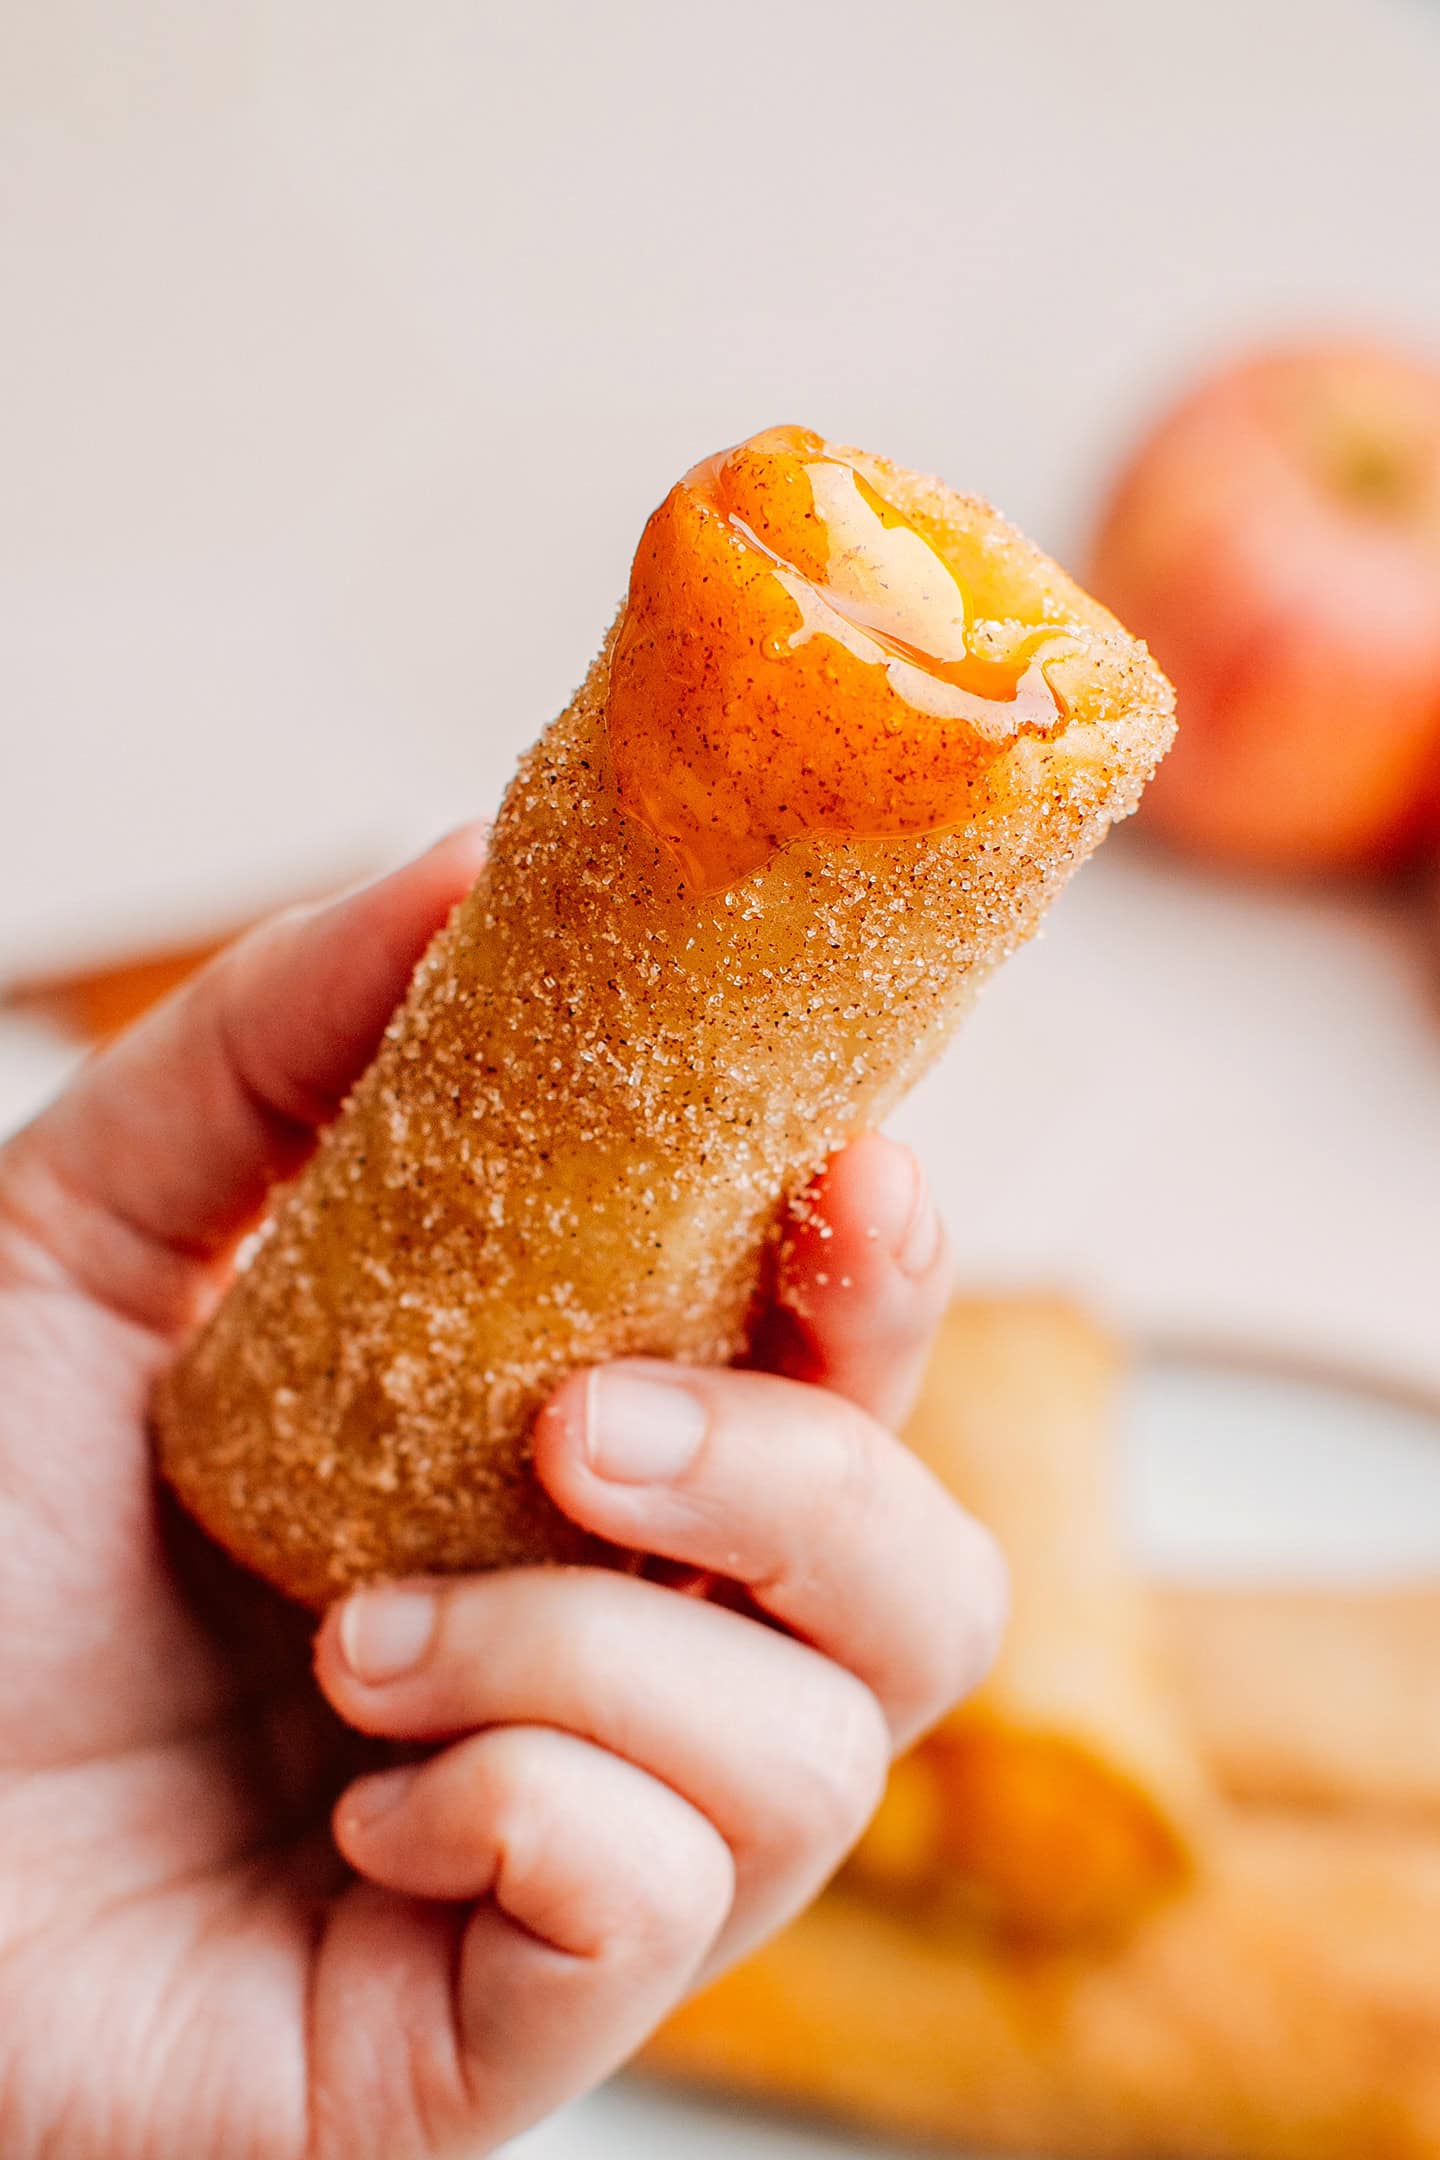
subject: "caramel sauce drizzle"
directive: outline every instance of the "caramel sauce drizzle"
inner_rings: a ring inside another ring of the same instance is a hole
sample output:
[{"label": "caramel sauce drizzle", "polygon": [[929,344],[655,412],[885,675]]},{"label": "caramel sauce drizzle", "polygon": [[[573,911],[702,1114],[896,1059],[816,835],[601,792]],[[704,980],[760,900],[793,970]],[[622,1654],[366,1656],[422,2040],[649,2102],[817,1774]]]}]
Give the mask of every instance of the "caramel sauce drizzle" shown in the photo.
[{"label": "caramel sauce drizzle", "polygon": [[696,891],[723,890],[805,831],[857,838],[937,831],[969,815],[986,769],[1020,737],[1054,738],[1069,712],[1045,668],[1070,643],[1055,625],[1004,626],[1009,635],[977,639],[960,579],[930,539],[851,461],[802,428],[778,428],[697,465],[657,510],[643,535],[612,663],[609,724],[621,802],[663,841]]}]

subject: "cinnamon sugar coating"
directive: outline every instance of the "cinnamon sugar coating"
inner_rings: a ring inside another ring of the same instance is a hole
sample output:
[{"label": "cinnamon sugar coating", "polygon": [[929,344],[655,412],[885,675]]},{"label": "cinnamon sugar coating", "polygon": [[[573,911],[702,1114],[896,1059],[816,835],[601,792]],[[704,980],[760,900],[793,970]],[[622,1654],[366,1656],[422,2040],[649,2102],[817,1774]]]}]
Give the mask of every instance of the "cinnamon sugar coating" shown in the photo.
[{"label": "cinnamon sugar coating", "polygon": [[942,546],[946,529],[964,534],[976,626],[1054,623],[1068,638],[1052,670],[1067,716],[1051,738],[997,731],[966,778],[965,821],[941,833],[854,839],[802,832],[724,892],[695,893],[669,847],[619,802],[606,707],[617,623],[577,697],[523,761],[501,807],[486,870],[424,959],[372,1065],[300,1178],[279,1198],[247,1268],[157,1392],[155,1419],[162,1469],[220,1543],[292,1595],[316,1606],[370,1577],[588,1556],[584,1539],[552,1509],[530,1472],[527,1435],[535,1412],[567,1371],[634,1352],[721,1363],[742,1352],[768,1254],[791,1200],[835,1147],[877,1121],[938,1051],[986,974],[1029,933],[1058,886],[1135,801],[1172,731],[1170,688],[1141,646],[987,507],[869,459],[876,484]]}]

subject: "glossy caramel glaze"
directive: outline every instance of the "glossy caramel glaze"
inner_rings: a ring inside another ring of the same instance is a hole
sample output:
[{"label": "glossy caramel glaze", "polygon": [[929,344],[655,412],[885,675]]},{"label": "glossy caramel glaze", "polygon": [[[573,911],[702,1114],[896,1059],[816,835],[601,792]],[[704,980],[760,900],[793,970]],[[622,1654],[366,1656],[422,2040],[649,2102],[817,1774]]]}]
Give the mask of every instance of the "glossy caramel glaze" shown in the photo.
[{"label": "glossy caramel glaze", "polygon": [[808,430],[782,426],[696,466],[655,511],[640,542],[612,667],[609,725],[621,802],[671,848],[694,890],[724,890],[802,832],[854,837],[938,832],[972,815],[997,757],[1021,738],[1055,739],[1071,715],[1050,664],[1075,648],[1060,626],[1021,616],[977,618],[972,594],[989,593],[984,536],[900,507],[876,461],[829,446]]}]

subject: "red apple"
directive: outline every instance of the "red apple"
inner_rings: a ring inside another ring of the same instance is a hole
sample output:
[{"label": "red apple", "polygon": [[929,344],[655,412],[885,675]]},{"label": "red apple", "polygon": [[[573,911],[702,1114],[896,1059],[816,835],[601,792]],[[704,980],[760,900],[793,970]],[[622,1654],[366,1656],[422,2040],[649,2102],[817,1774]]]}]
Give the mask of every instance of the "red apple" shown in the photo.
[{"label": "red apple", "polygon": [[1378,867],[1399,859],[1417,842],[1440,791],[1440,371],[1372,345],[1330,343],[1263,354],[1213,376],[1167,416],[1143,444],[1112,496],[1095,541],[1090,583],[1126,624],[1147,640],[1179,691],[1179,739],[1145,798],[1150,824],[1197,853],[1259,868],[1312,870]]}]

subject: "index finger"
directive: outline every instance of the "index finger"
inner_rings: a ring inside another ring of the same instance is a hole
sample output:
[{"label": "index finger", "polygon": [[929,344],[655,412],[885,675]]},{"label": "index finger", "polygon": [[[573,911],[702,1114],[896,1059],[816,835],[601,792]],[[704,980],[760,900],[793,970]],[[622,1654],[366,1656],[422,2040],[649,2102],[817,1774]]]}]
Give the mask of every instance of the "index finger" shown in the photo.
[{"label": "index finger", "polygon": [[920,1165],[910,1149],[876,1132],[862,1136],[832,1158],[800,1203],[781,1244],[773,1306],[761,1326],[749,1364],[789,1377],[813,1382],[843,1396],[894,1430],[911,1408],[952,1282],[948,1240]]}]

